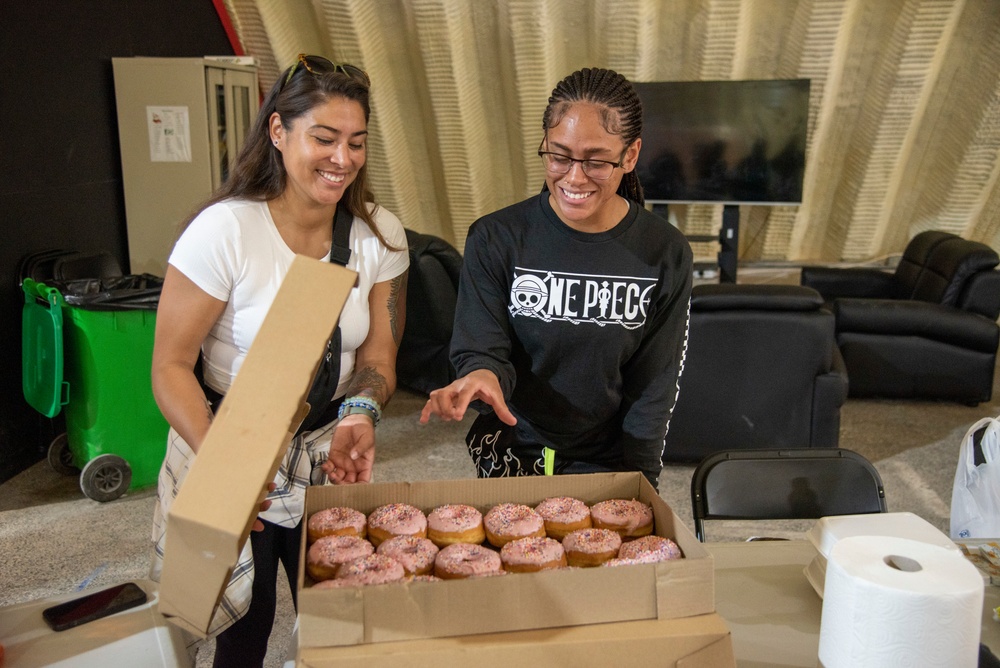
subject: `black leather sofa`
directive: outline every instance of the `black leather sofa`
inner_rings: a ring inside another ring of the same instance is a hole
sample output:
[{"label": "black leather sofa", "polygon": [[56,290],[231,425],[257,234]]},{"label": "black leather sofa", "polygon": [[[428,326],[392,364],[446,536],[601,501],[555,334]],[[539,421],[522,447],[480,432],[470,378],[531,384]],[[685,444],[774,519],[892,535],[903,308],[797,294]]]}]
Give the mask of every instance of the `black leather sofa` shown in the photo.
[{"label": "black leather sofa", "polygon": [[973,405],[991,399],[1000,327],[996,324],[1000,311],[1000,257],[991,247],[945,232],[932,230],[917,234],[907,246],[894,272],[870,268],[803,267],[800,284],[816,289],[828,303],[836,318],[837,342],[848,370],[851,396],[938,399],[956,401]]},{"label": "black leather sofa", "polygon": [[847,375],[835,341],[833,314],[824,308],[821,296],[814,290],[793,285],[747,284],[712,284],[695,286],[692,291],[688,349],[680,382],[678,399],[665,440],[664,461],[696,462],[717,451],[734,449],[835,447],[839,446],[840,409],[847,397]]}]

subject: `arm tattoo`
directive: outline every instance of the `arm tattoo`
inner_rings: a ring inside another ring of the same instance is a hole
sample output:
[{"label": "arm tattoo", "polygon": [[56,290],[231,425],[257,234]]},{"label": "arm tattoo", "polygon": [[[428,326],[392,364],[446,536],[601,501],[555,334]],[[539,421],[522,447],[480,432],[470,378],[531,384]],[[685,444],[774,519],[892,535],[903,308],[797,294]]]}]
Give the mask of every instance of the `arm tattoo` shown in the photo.
[{"label": "arm tattoo", "polygon": [[376,400],[383,409],[388,402],[390,397],[386,379],[374,366],[369,366],[362,369],[358,369],[347,391],[347,396],[366,396]]},{"label": "arm tattoo", "polygon": [[405,295],[406,279],[406,273],[405,273],[390,280],[390,293],[387,302],[393,339],[397,347],[399,346],[402,334],[399,319],[399,303],[401,296]]}]

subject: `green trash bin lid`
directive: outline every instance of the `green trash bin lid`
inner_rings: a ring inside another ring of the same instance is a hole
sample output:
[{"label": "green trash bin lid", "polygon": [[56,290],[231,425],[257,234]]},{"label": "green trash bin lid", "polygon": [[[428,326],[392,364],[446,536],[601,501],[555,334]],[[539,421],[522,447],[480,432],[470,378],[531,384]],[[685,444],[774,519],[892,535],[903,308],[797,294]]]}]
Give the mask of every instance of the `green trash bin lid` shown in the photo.
[{"label": "green trash bin lid", "polygon": [[63,342],[62,298],[58,290],[26,278],[22,284],[25,300],[22,317],[22,390],[27,403],[40,413],[50,418],[59,414],[62,406],[68,403],[68,386],[63,379],[64,365]]}]

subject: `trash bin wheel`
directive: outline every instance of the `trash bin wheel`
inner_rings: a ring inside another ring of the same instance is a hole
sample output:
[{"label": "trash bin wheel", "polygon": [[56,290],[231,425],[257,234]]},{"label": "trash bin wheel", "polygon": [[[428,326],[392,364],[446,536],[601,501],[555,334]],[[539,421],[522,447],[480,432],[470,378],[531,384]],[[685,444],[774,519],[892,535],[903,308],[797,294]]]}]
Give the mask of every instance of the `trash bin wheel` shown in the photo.
[{"label": "trash bin wheel", "polygon": [[128,490],[132,475],[130,465],[122,458],[116,455],[104,454],[96,457],[85,465],[80,475],[80,488],[87,497],[100,502],[106,502],[119,498]]},{"label": "trash bin wheel", "polygon": [[62,433],[51,442],[48,451],[47,460],[51,468],[58,473],[69,476],[74,476],[79,475],[80,471],[73,463],[73,457],[68,442],[67,433]]}]

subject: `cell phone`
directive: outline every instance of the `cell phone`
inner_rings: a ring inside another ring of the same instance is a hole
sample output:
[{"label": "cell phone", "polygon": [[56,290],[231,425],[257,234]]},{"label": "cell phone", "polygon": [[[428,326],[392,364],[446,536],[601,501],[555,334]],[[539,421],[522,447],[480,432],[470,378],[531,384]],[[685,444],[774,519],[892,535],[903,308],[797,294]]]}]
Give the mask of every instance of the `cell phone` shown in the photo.
[{"label": "cell phone", "polygon": [[42,615],[47,624],[55,631],[62,631],[144,604],[147,600],[146,593],[133,582],[127,582],[44,609]]}]

